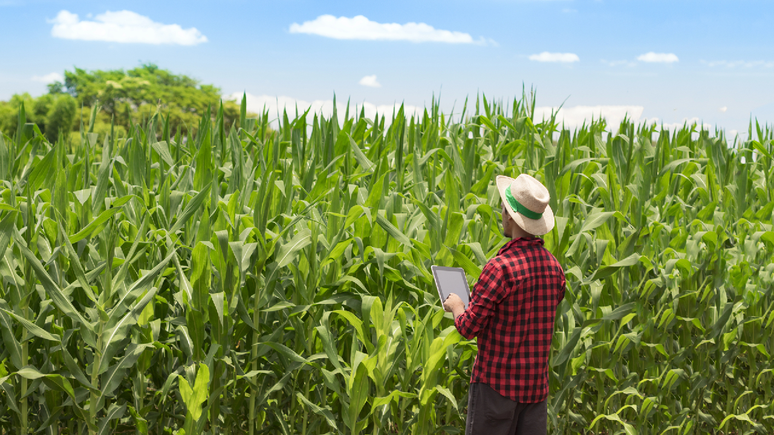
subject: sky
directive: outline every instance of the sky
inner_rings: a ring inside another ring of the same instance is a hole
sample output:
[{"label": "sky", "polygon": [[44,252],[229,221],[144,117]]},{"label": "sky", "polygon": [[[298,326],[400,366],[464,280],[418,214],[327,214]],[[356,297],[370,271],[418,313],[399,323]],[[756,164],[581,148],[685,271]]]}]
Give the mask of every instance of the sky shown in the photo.
[{"label": "sky", "polygon": [[258,1],[42,1],[0,0],[0,101],[25,91],[35,96],[46,92],[46,83],[60,79],[66,69],[130,69],[147,62],[219,87],[226,98],[248,93],[248,108],[287,106],[329,111],[334,93],[338,103],[364,105],[369,113],[391,111],[395,104],[404,103],[412,109],[423,108],[440,95],[442,110],[459,112],[465,99],[475,100],[477,94],[509,103],[526,88],[535,88],[540,116],[564,104],[559,118],[572,127],[593,116],[605,116],[612,125],[626,115],[635,120],[672,126],[694,121],[732,133],[745,132],[751,118],[774,124],[774,2],[746,0],[636,0],[426,0],[380,2],[292,0]]}]

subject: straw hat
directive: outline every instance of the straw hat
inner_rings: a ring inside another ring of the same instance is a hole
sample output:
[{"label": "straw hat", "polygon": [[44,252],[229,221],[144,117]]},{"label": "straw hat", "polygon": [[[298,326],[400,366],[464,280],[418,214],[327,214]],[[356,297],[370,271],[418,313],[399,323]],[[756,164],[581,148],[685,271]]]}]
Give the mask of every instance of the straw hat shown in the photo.
[{"label": "straw hat", "polygon": [[521,174],[515,179],[501,175],[496,177],[496,184],[501,198],[513,221],[525,231],[533,235],[543,235],[551,231],[554,225],[554,217],[553,212],[549,205],[550,194],[545,186],[533,177],[526,174]]}]

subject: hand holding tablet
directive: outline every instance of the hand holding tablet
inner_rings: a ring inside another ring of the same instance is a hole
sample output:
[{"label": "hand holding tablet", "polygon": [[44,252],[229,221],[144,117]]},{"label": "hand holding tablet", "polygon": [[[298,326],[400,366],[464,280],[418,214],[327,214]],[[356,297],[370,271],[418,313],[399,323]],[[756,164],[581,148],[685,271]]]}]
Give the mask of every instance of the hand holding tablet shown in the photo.
[{"label": "hand holding tablet", "polygon": [[463,302],[466,310],[468,308],[470,297],[470,292],[464,269],[452,267],[430,266],[434,276],[440,299],[442,304],[448,297],[452,293],[458,295]]}]

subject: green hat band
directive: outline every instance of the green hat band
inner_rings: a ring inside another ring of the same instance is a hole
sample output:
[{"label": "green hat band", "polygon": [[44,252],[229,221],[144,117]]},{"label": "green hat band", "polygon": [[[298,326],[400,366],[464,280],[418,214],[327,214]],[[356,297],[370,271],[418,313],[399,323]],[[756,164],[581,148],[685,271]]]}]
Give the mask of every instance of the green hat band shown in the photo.
[{"label": "green hat band", "polygon": [[543,213],[537,213],[528,209],[516,200],[512,194],[509,187],[505,191],[505,195],[508,202],[512,209],[517,212],[530,219],[536,220],[541,218],[543,215]]}]

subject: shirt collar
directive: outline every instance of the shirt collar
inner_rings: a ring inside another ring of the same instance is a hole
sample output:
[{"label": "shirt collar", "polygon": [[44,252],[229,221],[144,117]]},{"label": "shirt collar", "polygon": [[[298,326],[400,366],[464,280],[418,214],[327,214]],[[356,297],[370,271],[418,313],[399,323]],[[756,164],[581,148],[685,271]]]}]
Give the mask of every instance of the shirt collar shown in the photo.
[{"label": "shirt collar", "polygon": [[530,238],[526,238],[520,237],[511,240],[508,242],[499,250],[498,255],[501,255],[503,252],[514,249],[518,247],[533,246],[544,246],[544,240],[538,237]]}]

